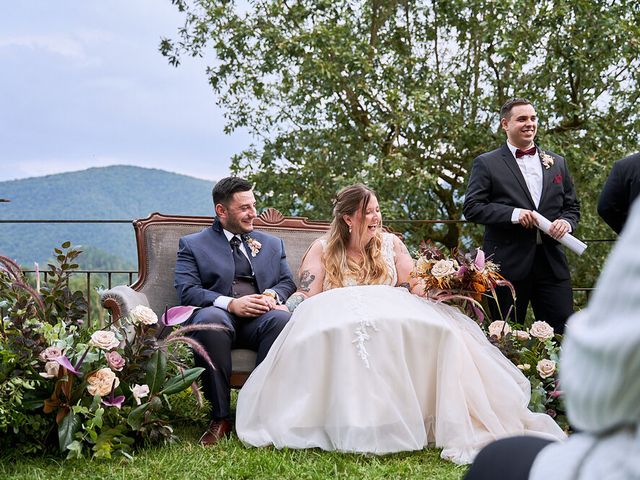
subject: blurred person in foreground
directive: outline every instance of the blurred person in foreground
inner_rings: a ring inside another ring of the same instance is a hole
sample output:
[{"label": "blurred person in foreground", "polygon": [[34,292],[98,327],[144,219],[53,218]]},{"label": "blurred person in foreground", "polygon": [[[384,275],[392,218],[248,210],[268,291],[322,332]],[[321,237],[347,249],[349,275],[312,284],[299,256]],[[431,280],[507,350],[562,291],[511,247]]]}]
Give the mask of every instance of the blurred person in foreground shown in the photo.
[{"label": "blurred person in foreground", "polygon": [[517,437],[494,442],[479,453],[466,478],[472,480],[496,478],[541,480],[545,479],[564,480],[640,479],[640,248],[640,203],[636,201],[622,235],[613,250],[597,283],[595,292],[587,308],[573,315],[568,322],[560,360],[560,384],[565,396],[568,419],[576,431],[567,441],[549,443],[544,440]]}]

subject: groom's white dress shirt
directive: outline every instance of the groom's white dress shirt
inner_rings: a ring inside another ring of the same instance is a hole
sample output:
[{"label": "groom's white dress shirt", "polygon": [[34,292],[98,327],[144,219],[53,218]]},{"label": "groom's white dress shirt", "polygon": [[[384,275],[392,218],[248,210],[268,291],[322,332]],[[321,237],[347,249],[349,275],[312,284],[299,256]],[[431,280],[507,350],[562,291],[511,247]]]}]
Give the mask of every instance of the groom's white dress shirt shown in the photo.
[{"label": "groom's white dress shirt", "polygon": [[[519,158],[516,155],[517,148],[507,141],[507,145],[509,149],[514,157],[523,176],[526,184],[535,206],[538,209],[542,193],[543,181],[543,174],[542,165],[537,148],[533,155],[524,155]],[[514,224],[519,223],[519,219],[522,209],[517,207],[513,209],[511,220]],[[569,227],[569,232],[573,231],[570,223],[562,219]],[[541,243],[540,232],[538,232],[538,243]]]}]

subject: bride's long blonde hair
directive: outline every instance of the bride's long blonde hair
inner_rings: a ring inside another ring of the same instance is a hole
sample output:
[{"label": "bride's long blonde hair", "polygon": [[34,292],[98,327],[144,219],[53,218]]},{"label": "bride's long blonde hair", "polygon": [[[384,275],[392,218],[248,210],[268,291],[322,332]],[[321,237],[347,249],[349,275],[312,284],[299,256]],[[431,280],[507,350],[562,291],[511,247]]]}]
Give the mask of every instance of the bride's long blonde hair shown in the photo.
[{"label": "bride's long blonde hair", "polygon": [[367,206],[371,197],[375,196],[375,192],[363,184],[356,184],[342,189],[336,196],[333,212],[333,218],[327,238],[327,244],[323,256],[323,261],[325,269],[325,284],[330,288],[343,287],[347,276],[356,279],[358,284],[382,284],[389,275],[389,270],[381,252],[382,242],[381,230],[377,231],[374,237],[365,245],[361,246],[363,257],[363,264],[359,265],[356,261],[349,259],[347,252],[350,236],[349,227],[342,217],[346,215],[353,216],[360,209],[363,218],[359,225],[353,225],[352,229],[357,229],[362,237],[367,227],[365,223]]}]

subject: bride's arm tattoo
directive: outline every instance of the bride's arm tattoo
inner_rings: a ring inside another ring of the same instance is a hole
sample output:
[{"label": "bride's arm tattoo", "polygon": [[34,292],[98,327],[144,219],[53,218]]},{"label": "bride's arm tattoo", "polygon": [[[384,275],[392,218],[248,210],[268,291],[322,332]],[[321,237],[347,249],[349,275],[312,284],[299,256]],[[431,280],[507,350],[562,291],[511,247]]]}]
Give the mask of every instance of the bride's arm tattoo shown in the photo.
[{"label": "bride's arm tattoo", "polygon": [[299,304],[303,302],[306,298],[303,293],[297,292],[292,295],[289,298],[285,304],[289,311],[292,312],[297,308]]},{"label": "bride's arm tattoo", "polygon": [[310,286],[313,282],[315,279],[315,275],[312,275],[309,270],[305,270],[301,273],[300,278],[300,285],[299,290],[303,292],[307,292],[307,294],[310,290]]},{"label": "bride's arm tattoo", "polygon": [[409,282],[405,282],[398,284],[397,287],[401,287],[405,288],[410,291],[411,289]]}]

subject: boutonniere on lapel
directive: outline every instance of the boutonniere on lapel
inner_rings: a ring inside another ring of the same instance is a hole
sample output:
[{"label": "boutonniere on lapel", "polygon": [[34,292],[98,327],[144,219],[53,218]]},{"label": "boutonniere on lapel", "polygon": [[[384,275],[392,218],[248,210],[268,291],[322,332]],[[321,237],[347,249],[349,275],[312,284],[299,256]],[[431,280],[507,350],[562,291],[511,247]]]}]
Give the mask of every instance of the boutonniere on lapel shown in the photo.
[{"label": "boutonniere on lapel", "polygon": [[251,252],[251,256],[254,257],[257,255],[260,250],[262,246],[260,242],[254,238],[250,236],[245,234],[244,236],[243,234],[243,240],[245,241]]},{"label": "boutonniere on lapel", "polygon": [[545,169],[549,169],[554,163],[554,160],[552,156],[545,152],[541,152],[540,157],[541,161]]}]

